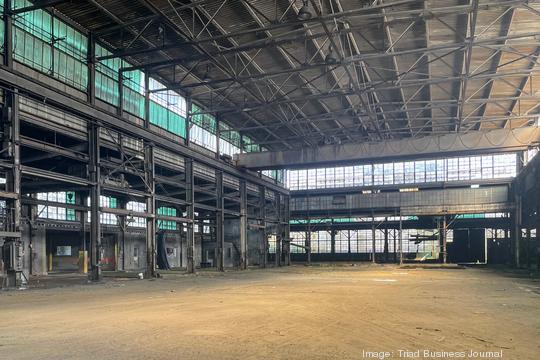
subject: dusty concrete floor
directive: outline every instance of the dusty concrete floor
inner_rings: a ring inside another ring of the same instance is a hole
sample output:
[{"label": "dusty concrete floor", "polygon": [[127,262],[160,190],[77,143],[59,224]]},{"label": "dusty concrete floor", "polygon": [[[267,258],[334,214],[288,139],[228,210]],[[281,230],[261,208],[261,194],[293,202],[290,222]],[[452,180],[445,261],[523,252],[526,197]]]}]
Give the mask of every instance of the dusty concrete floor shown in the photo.
[{"label": "dusty concrete floor", "polygon": [[286,269],[253,270],[221,274],[203,273],[197,276],[168,275],[158,280],[107,280],[101,284],[48,289],[0,292],[0,359],[317,359],[358,359],[367,358],[362,351],[393,351],[391,358],[400,358],[398,349],[446,351],[503,351],[503,359],[540,359],[540,282],[515,273],[484,269],[451,270],[447,269],[400,269],[394,266],[316,267],[294,266]]}]

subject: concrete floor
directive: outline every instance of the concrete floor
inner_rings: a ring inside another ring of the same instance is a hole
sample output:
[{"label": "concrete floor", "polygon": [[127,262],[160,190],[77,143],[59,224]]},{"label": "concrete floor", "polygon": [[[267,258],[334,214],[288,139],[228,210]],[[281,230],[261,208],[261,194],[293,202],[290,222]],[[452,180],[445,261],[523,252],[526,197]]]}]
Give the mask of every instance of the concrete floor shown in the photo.
[{"label": "concrete floor", "polygon": [[[80,285],[0,293],[0,359],[309,359],[359,359],[368,358],[364,351],[390,352],[389,358],[406,358],[399,350],[465,351],[490,352],[502,351],[503,359],[538,359],[540,354],[540,283],[537,279],[507,271],[484,269],[415,269],[390,266],[348,266],[305,267],[300,265],[282,269],[254,270],[221,274],[205,272],[196,276],[168,275],[159,280],[109,279],[98,285]],[[435,358],[421,355],[408,358]]]}]

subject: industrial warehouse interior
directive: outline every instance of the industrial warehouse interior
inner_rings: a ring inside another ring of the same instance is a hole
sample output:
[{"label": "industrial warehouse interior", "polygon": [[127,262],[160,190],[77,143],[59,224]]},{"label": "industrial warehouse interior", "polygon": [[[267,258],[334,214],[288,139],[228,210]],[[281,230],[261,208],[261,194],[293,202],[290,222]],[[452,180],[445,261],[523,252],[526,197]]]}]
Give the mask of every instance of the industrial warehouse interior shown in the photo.
[{"label": "industrial warehouse interior", "polygon": [[0,0],[0,321],[0,359],[443,359],[540,359],[540,155],[540,59],[540,2],[527,0]]}]

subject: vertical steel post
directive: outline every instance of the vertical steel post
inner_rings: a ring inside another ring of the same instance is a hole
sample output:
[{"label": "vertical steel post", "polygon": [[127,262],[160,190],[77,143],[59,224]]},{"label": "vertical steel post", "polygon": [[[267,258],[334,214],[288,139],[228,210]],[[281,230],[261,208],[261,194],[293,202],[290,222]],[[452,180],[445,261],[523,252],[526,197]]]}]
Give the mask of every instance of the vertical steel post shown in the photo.
[{"label": "vertical steel post", "polygon": [[310,201],[309,194],[306,198],[307,216],[308,226],[308,230],[306,236],[306,244],[307,262],[310,266],[311,262],[311,234],[312,236],[311,228],[310,207]]},{"label": "vertical steel post", "polygon": [[[125,271],[125,249],[126,231],[126,227],[128,223],[125,215],[122,216],[118,216],[120,231],[120,238],[117,240],[118,256],[116,264],[116,270]],[[126,209],[127,200],[124,198],[119,201],[119,208]]]},{"label": "vertical steel post", "polygon": [[402,235],[402,216],[401,211],[400,209],[399,216],[399,265],[402,265],[403,263],[403,254]]},{"label": "vertical steel post", "polygon": [[387,222],[387,218],[385,218],[384,238],[384,252],[385,262],[388,262],[389,258],[389,230],[386,224]]},{"label": "vertical steel post", "polygon": [[240,195],[240,269],[247,269],[248,262],[247,253],[247,192],[247,188],[245,179],[240,179],[239,187]]},{"label": "vertical steel post", "polygon": [[95,36],[93,32],[90,32],[87,39],[87,67],[88,71],[87,90],[87,100],[91,105],[95,105],[95,100],[96,96],[95,85],[96,79],[95,72],[96,68],[95,59],[96,61],[95,54]]},{"label": "vertical steel post", "polygon": [[447,229],[446,231],[447,225],[447,221],[446,216],[443,216],[442,221],[441,231],[442,243],[443,260],[443,264],[447,264]]},{"label": "vertical steel post", "polygon": [[287,266],[290,266],[291,262],[291,250],[290,227],[290,196],[284,196],[283,212],[284,212],[283,216],[284,226],[284,235],[287,240],[286,245],[286,254],[285,261]]},{"label": "vertical steel post", "polygon": [[144,76],[145,89],[144,106],[144,127],[147,129],[151,128],[150,127],[150,89],[149,85],[150,81],[149,71],[145,71]]},{"label": "vertical steel post", "polygon": [[195,273],[195,249],[194,226],[194,188],[193,165],[193,159],[189,158],[185,158],[185,174],[186,196],[185,200],[187,204],[186,210],[188,219],[186,236],[187,256],[187,273]]},{"label": "vertical steel post", "polygon": [[3,118],[3,148],[4,150],[3,157],[12,164],[12,168],[6,172],[6,191],[17,194],[16,198],[6,200],[6,215],[4,230],[9,234],[13,234],[13,236],[6,236],[3,245],[4,263],[7,267],[7,287],[17,287],[23,284],[23,279],[21,275],[23,271],[23,258],[22,253],[23,245],[21,239],[21,174],[20,151],[20,130],[19,107],[19,97],[18,92],[15,88],[14,90],[5,90],[5,104]]},{"label": "vertical steel post", "polygon": [[531,253],[530,255],[531,247],[531,229],[529,224],[527,225],[526,234],[526,258],[527,268],[530,268],[531,266]]},{"label": "vertical steel post", "polygon": [[[84,263],[80,265],[80,269],[81,269],[83,273],[88,273],[88,254],[86,242],[86,225],[88,218],[87,211],[80,211],[79,214],[80,214],[81,238],[81,249],[83,253],[82,260]],[[77,203],[84,204],[88,194],[88,192],[78,192],[76,195]]]},{"label": "vertical steel post", "polygon": [[510,239],[509,240],[510,229],[507,227],[505,227],[504,232],[504,248],[506,248],[508,256],[511,257],[506,259],[507,264],[510,265],[513,260],[510,255],[512,250],[512,248],[509,243]]},{"label": "vertical steel post", "polygon": [[124,86],[123,82],[124,80],[123,71],[121,68],[118,72],[118,76],[117,80],[118,84],[117,83],[118,89],[118,100],[117,115],[121,117],[123,116],[124,110],[123,98]]},{"label": "vertical steel post", "polygon": [[275,257],[275,266],[278,267],[282,265],[282,246],[283,230],[281,214],[281,194],[276,191],[275,194],[275,199],[277,222],[276,236]]},{"label": "vertical steel post", "polygon": [[514,264],[518,269],[521,265],[520,258],[520,254],[521,230],[521,226],[522,204],[522,200],[521,195],[518,194],[518,189],[514,189],[515,195],[514,193],[515,202],[514,200],[515,205],[512,222],[513,226],[513,231],[514,247],[513,251],[514,255]]},{"label": "vertical steel post", "polygon": [[221,143],[220,134],[220,122],[221,120],[219,115],[217,115],[215,116],[216,126],[216,150],[215,155],[216,159],[220,159],[220,141]]},{"label": "vertical steel post", "polygon": [[100,126],[95,123],[90,123],[88,131],[89,151],[89,178],[92,183],[90,191],[90,212],[91,216],[90,223],[90,247],[91,269],[89,276],[91,280],[96,281],[100,280],[101,274],[101,238],[100,215],[100,194],[101,190],[100,181]]},{"label": "vertical steel post", "polygon": [[372,213],[372,263],[376,263],[376,230],[374,213]]},{"label": "vertical steel post", "polygon": [[216,266],[218,271],[224,271],[224,210],[223,187],[223,173],[220,169],[215,171],[216,189],[216,229],[215,233],[216,237],[216,250],[215,254],[216,258]]},{"label": "vertical steel post", "polygon": [[261,255],[260,264],[261,267],[266,268],[267,264],[267,256],[268,258],[267,251],[268,247],[267,244],[266,221],[266,188],[263,186],[259,186],[259,206],[261,226],[263,234],[262,235],[260,254]]},{"label": "vertical steel post", "polygon": [[152,216],[146,218],[147,227],[146,225],[146,248],[147,252],[146,261],[146,278],[156,277],[156,222],[155,187],[155,173],[154,150],[154,145],[151,143],[145,143],[145,178],[147,195],[146,196],[146,205],[147,213]]},{"label": "vertical steel post", "polygon": [[392,229],[393,243],[393,261],[396,262],[397,262],[397,242],[396,229],[394,228]]},{"label": "vertical steel post", "polygon": [[185,121],[185,129],[186,133],[185,136],[185,142],[186,146],[189,146],[191,141],[190,133],[190,129],[192,120],[192,101],[191,96],[187,96],[186,99],[187,115]]},{"label": "vertical steel post", "polygon": [[308,219],[308,229],[306,233],[306,239],[305,244],[306,250],[307,264],[310,265],[311,263],[311,228],[310,219]]},{"label": "vertical steel post", "polygon": [[9,68],[13,68],[13,35],[12,12],[12,4],[15,0],[4,0],[3,16],[4,26],[4,45],[3,43],[4,51],[4,57],[3,61],[4,65]]}]

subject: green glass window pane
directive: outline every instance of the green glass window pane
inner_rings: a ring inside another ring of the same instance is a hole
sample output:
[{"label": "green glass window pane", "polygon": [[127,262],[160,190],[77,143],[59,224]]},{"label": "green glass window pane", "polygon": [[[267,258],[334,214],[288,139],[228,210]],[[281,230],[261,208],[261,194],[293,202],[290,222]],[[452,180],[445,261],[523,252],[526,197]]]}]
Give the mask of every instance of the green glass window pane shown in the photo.
[{"label": "green glass window pane", "polygon": [[76,219],[75,210],[73,209],[66,209],[66,220],[71,221],[75,221]]},{"label": "green glass window pane", "polygon": [[67,192],[66,193],[66,203],[69,204],[75,204],[75,192],[69,191]]},{"label": "green glass window pane", "polygon": [[53,34],[55,39],[55,47],[70,56],[79,61],[85,61],[87,54],[87,41],[86,36],[81,33],[72,27],[61,21],[55,20],[53,25],[54,30]]},{"label": "green glass window pane", "polygon": [[[134,71],[126,72],[124,74],[124,85],[132,90],[133,90],[141,94],[144,94],[145,90],[144,77],[144,73],[138,70]],[[126,63],[125,62],[124,66],[130,66],[130,64]]]},{"label": "green glass window pane", "polygon": [[153,101],[150,101],[150,117],[149,121],[153,124],[182,137],[186,136],[185,120],[182,116],[172,111],[167,109],[161,105]]},{"label": "green glass window pane", "polygon": [[[48,43],[50,43],[52,39],[52,18],[50,14],[42,10],[35,10],[33,11],[29,11],[18,15],[14,20],[14,25],[24,30],[30,34]],[[23,0],[16,0],[14,3],[14,9],[25,7],[32,5],[29,1]]]},{"label": "green glass window pane", "polygon": [[219,122],[220,130],[220,138],[228,142],[237,147],[240,147],[240,141],[241,137],[239,133],[236,131],[232,131],[232,128],[227,124],[223,122]]},{"label": "green glass window pane", "polygon": [[[158,228],[164,230],[176,230],[177,225],[175,221],[163,220],[158,220]],[[175,208],[165,207],[159,207],[157,210],[158,215],[169,216],[176,216],[176,210]]]},{"label": "green glass window pane", "polygon": [[139,93],[138,92],[126,87],[124,90],[123,95],[124,99],[123,100],[124,110],[140,118],[144,118],[144,96]]},{"label": "green glass window pane", "polygon": [[[197,114],[192,116],[192,122],[213,134],[216,134],[216,122],[214,117],[210,114]],[[202,111],[202,109],[196,105],[194,103],[192,106],[192,112],[195,113]]]},{"label": "green glass window pane", "polygon": [[177,135],[184,137],[185,137],[185,119],[179,115],[175,113],[169,111],[170,119],[169,117],[170,131]]},{"label": "green glass window pane", "polygon": [[[72,27],[57,19],[53,22],[52,16],[44,10],[35,10],[20,14],[14,18],[14,30],[13,34],[14,52],[14,59],[40,71],[51,75],[66,83],[82,90],[86,89],[87,83],[86,51],[86,37]],[[31,2],[24,0],[17,0],[13,3],[15,8],[30,6]],[[53,42],[55,51],[51,51]],[[54,62],[54,69],[50,67]]]},{"label": "green glass window pane", "polygon": [[98,72],[96,72],[96,97],[108,103],[116,106],[118,103],[118,91],[117,82],[106,75]]},{"label": "green glass window pane", "polygon": [[45,73],[50,73],[51,69],[51,47],[41,40],[17,27],[14,28],[13,37],[14,44],[13,53],[14,59]]}]

